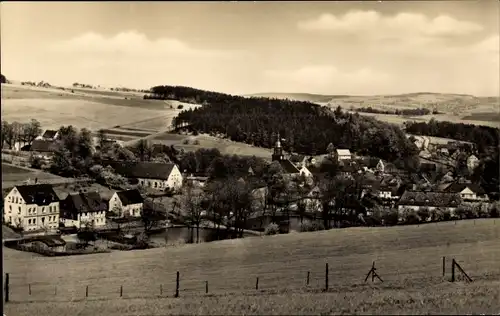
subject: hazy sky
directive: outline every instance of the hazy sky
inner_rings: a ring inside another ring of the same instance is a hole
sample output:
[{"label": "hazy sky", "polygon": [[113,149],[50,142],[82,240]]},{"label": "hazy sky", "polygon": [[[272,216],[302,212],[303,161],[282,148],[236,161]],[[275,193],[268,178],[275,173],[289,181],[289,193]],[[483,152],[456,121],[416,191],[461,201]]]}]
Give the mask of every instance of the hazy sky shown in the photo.
[{"label": "hazy sky", "polygon": [[182,2],[105,2],[71,3],[1,2],[1,71],[8,78],[15,80],[47,81],[52,84],[65,85],[75,82],[136,88],[147,88],[159,84],[184,85],[230,93],[287,92],[301,92],[335,94],[386,94],[425,91],[463,93],[479,95],[499,95],[500,84],[499,45],[499,2],[495,0],[476,1],[326,2],[214,2],[210,3]]}]

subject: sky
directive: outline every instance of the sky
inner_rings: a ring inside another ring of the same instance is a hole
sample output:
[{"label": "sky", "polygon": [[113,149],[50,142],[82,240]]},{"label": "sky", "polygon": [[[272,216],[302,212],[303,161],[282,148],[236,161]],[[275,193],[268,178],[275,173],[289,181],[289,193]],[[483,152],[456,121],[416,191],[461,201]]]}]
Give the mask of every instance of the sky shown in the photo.
[{"label": "sky", "polygon": [[181,85],[234,94],[245,94],[269,92],[366,95],[429,92],[471,94],[479,96],[496,96],[500,95],[499,34],[500,1],[492,0],[450,1],[278,2],[4,2],[0,3],[1,47],[1,72],[10,80],[46,81],[54,85],[69,85],[75,82],[105,86],[120,86],[143,89],[158,85]]}]

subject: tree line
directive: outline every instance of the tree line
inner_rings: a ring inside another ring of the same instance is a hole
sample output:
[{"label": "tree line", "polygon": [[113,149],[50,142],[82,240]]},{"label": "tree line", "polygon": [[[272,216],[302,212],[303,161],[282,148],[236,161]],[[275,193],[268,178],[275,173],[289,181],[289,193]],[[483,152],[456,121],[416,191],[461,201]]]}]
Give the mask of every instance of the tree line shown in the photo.
[{"label": "tree line", "polygon": [[1,148],[3,149],[6,144],[12,150],[17,142],[25,145],[30,145],[42,132],[41,125],[39,121],[32,119],[31,121],[26,123],[22,123],[15,121],[11,123],[5,120],[2,121],[1,132]]},{"label": "tree line", "polygon": [[328,109],[309,102],[263,98],[257,97],[247,98],[185,87],[163,86],[152,87],[150,98],[188,100],[205,105],[203,107],[183,111],[174,119],[172,124],[175,129],[187,123],[190,129],[196,132],[202,132],[216,134],[224,134],[232,140],[248,143],[260,147],[273,148],[278,133],[286,140],[282,143],[286,151],[310,155],[326,153],[326,149],[329,143],[333,143],[337,148],[347,148],[353,151],[381,158],[393,162],[397,162],[401,167],[407,162],[414,162],[417,154],[417,148],[406,138],[404,133],[397,126],[382,122],[373,118],[347,113],[338,108],[333,112]]},{"label": "tree line", "polygon": [[396,115],[409,116],[420,116],[432,114],[438,114],[440,113],[436,110],[432,110],[424,108],[408,109],[383,110],[370,107],[359,107],[361,108],[356,108],[352,111],[359,112],[371,113],[382,114]]},{"label": "tree line", "polygon": [[405,122],[405,128],[406,132],[411,134],[447,138],[474,143],[476,143],[479,151],[482,152],[489,146],[498,147],[500,136],[500,129],[486,126],[482,126],[462,123],[456,123],[444,121],[438,121],[433,118],[428,122]]}]

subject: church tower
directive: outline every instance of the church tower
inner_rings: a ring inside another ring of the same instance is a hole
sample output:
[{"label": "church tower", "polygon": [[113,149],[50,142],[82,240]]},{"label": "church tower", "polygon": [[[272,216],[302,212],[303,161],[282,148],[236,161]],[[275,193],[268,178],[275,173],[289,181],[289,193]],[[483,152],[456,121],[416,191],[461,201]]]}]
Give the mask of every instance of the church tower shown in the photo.
[{"label": "church tower", "polygon": [[281,147],[280,136],[278,132],[278,134],[277,141],[276,141],[273,154],[272,155],[272,161],[280,161],[285,160],[285,158],[283,152],[283,148]]}]

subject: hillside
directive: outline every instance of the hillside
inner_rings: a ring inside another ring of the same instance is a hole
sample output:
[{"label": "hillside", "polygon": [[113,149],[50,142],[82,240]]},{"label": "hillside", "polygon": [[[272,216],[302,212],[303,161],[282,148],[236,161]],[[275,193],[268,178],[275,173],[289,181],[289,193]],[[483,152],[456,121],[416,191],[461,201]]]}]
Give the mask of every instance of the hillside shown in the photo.
[{"label": "hillside", "polygon": [[423,93],[413,93],[393,95],[357,96],[335,95],[325,95],[301,93],[263,93],[248,95],[256,97],[265,97],[286,99],[312,102],[327,106],[334,108],[338,106],[349,110],[353,109],[370,107],[382,110],[390,110],[412,108],[412,109],[423,108],[431,110],[437,110],[444,114],[412,117],[400,117],[392,115],[361,113],[359,114],[374,116],[378,119],[395,123],[401,123],[407,120],[427,121],[433,116],[436,120],[458,122],[462,121],[466,123],[491,126],[496,127],[500,127],[500,113],[498,110],[498,104],[500,104],[500,97],[478,97],[470,95],[460,94],[451,94],[422,92]]},{"label": "hillside", "polygon": [[[11,277],[11,303],[5,306],[6,315],[135,315],[140,311],[140,315],[190,314],[217,315],[240,314],[381,314],[436,314],[497,313],[500,306],[500,267],[499,222],[492,219],[484,219],[401,227],[336,229],[328,231],[231,240],[172,248],[151,249],[138,252],[118,252],[85,256],[50,258],[31,258],[9,255],[13,250],[5,249],[4,269]],[[454,257],[475,282],[470,284],[462,282],[450,283],[450,261]],[[376,262],[377,271],[384,283],[363,282],[372,262]],[[325,263],[329,263],[329,293],[320,293],[324,286]],[[176,271],[180,271],[180,298],[173,299]],[[446,278],[442,276],[442,256],[447,257]],[[310,272],[310,285],[305,287],[307,272]],[[27,288],[32,283],[32,295],[28,297]],[[259,289],[255,291],[256,277],[259,277]],[[85,299],[85,288],[88,284],[89,297]],[[120,286],[123,286],[123,298],[119,297]],[[209,295],[205,294],[207,280]]]}]

